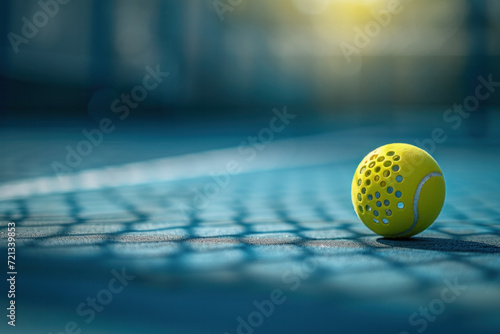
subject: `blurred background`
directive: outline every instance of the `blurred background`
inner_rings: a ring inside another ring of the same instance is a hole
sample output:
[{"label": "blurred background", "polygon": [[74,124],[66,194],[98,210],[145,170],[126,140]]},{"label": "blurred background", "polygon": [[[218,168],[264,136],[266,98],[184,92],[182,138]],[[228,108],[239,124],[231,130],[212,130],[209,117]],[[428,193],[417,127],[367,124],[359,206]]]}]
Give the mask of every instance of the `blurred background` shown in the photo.
[{"label": "blurred background", "polygon": [[[171,75],[142,102],[134,117],[172,120],[198,118],[207,119],[252,117],[278,105],[295,106],[311,117],[380,108],[391,111],[406,107],[431,107],[445,108],[463,100],[477,85],[477,76],[500,72],[500,2],[493,0],[394,1],[380,0],[259,0],[245,1],[207,0],[185,1],[154,0],[144,1],[137,0],[63,1],[7,0],[2,2],[0,20],[2,35],[0,78],[2,120],[28,116],[46,119],[52,117],[98,118],[110,111],[111,100],[141,83],[147,66],[158,67]],[[500,93],[485,102],[491,107],[499,107]],[[354,51],[347,58],[343,51],[351,45]],[[392,5],[397,13],[384,16]],[[365,40],[369,41],[363,45],[356,42]]]},{"label": "blurred background", "polygon": [[[253,301],[269,298],[269,292],[283,285],[282,274],[309,259],[318,258],[318,268],[298,291],[288,291],[286,304],[258,330],[262,333],[415,333],[418,329],[407,318],[440,296],[445,279],[459,278],[469,289],[425,333],[498,333],[500,246],[499,175],[482,171],[498,170],[500,137],[500,0],[4,0],[0,9],[0,236],[3,240],[8,222],[16,222],[19,261],[18,300],[19,326],[0,333],[59,333],[72,318],[88,333],[156,333],[203,334],[236,332],[237,317],[253,313]],[[350,198],[351,177],[362,157],[375,148],[391,142],[406,142],[427,149],[440,164],[447,182],[447,199],[439,219],[420,237],[395,243],[372,234],[356,217]],[[93,296],[109,282],[111,270],[123,267],[138,277],[89,327],[73,309],[89,296]],[[194,204],[200,190],[213,189],[217,173],[228,171],[228,163],[236,161],[243,171],[202,209]],[[272,123],[287,110],[291,116],[279,130],[272,129]],[[467,102],[472,112],[453,112],[453,107]],[[7,254],[6,243],[0,243],[0,254]]]}]

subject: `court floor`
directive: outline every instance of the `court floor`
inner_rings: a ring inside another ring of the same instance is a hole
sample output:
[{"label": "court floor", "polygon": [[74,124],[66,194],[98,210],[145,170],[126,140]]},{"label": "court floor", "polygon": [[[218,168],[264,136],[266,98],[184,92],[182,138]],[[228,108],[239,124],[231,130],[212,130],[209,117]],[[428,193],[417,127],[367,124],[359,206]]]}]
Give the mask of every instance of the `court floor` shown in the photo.
[{"label": "court floor", "polygon": [[[64,146],[76,146],[81,138],[73,132],[16,129],[1,132],[4,141],[0,190],[1,239],[5,239],[8,221],[17,223],[17,328],[1,323],[2,333],[70,333],[79,329],[83,333],[444,333],[497,333],[500,329],[500,200],[499,187],[500,141],[496,138],[468,139],[452,138],[436,146],[433,155],[440,164],[446,180],[447,194],[442,214],[427,231],[409,240],[390,240],[375,235],[357,219],[350,201],[350,186],[353,172],[361,158],[375,147],[391,142],[413,142],[415,133],[392,132],[381,126],[302,134],[279,134],[251,154],[238,149],[247,136],[182,136],[174,133],[167,138],[146,131],[122,140],[117,133],[100,146],[71,173],[55,176],[50,163],[65,160]],[[92,310],[88,299],[96,298],[98,305]],[[6,254],[6,242],[1,243],[2,254]]]}]

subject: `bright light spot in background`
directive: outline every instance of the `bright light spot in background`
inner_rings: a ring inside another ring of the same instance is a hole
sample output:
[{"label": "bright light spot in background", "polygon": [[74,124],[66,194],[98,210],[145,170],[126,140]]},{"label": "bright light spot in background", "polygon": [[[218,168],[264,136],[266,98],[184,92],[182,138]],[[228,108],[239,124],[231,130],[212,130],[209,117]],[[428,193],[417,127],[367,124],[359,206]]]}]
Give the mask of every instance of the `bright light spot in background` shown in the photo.
[{"label": "bright light spot in background", "polygon": [[336,16],[339,14],[346,19],[349,20],[366,18],[373,9],[373,7],[379,6],[384,0],[294,0],[294,5],[297,10],[304,14],[315,15],[325,14],[331,16]]},{"label": "bright light spot in background", "polygon": [[[377,34],[370,36],[370,41],[356,56],[360,57],[377,55],[392,56],[421,55],[433,52],[456,55],[465,53],[464,40],[460,30],[466,13],[464,1],[433,1],[429,0],[401,2],[399,12],[389,16],[387,24],[380,24],[380,16],[387,12],[392,0],[296,0],[288,2],[289,6],[285,11],[284,2],[269,2],[270,11],[277,13],[276,18],[272,23],[276,26],[269,34],[271,50],[283,60],[282,64],[291,70],[303,67],[301,62],[305,56],[313,56],[324,57],[323,67],[334,61],[338,61],[342,66],[353,65],[345,60],[339,45],[343,43],[353,44],[360,35],[359,31],[365,31],[368,24],[381,26]],[[361,62],[357,62],[347,73],[358,72]],[[338,57],[336,60],[328,57]]]}]

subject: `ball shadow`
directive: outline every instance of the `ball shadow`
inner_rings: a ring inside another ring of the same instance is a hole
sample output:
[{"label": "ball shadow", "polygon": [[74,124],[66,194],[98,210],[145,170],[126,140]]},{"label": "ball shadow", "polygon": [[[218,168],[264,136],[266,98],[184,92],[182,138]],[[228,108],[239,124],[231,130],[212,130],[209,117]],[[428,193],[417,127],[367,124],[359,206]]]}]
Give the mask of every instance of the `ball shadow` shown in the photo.
[{"label": "ball shadow", "polygon": [[440,238],[431,238],[413,237],[415,238],[401,239],[379,238],[376,241],[381,244],[388,246],[394,247],[425,250],[431,250],[445,252],[456,252],[479,253],[500,253],[500,247],[493,245],[479,242],[464,240]]}]

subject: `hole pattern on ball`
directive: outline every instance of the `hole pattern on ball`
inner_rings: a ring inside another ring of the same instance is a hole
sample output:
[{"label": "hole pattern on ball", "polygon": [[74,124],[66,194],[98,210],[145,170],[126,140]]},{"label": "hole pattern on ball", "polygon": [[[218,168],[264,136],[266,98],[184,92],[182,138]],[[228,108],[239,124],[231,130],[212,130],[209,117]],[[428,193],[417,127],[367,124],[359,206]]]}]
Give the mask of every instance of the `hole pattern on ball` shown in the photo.
[{"label": "hole pattern on ball", "polygon": [[[390,225],[389,217],[392,217],[394,211],[389,208],[393,199],[402,197],[402,191],[397,189],[397,184],[403,182],[403,176],[399,174],[402,167],[394,162],[400,161],[401,157],[394,151],[390,151],[383,155],[378,154],[376,150],[368,159],[364,161],[364,165],[359,170],[360,177],[357,182],[359,193],[357,194],[358,204],[358,213],[372,215],[374,223],[378,224],[381,220],[384,225]],[[395,207],[401,211],[405,206],[403,202],[394,200]],[[376,191],[378,190],[387,187],[386,192]],[[381,208],[381,211],[377,210],[372,210],[373,207]],[[365,200],[372,203],[366,204]],[[383,205],[387,209],[382,209]],[[386,179],[381,180],[382,176]]]}]

